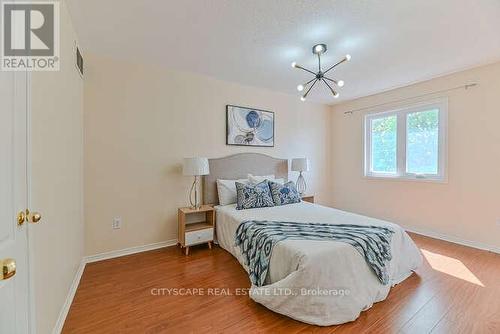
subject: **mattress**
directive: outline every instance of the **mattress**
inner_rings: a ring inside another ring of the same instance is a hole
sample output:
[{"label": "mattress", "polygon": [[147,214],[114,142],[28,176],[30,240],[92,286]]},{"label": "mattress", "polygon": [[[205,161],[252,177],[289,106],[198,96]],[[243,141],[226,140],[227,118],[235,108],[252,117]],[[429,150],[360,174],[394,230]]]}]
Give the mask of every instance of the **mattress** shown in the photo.
[{"label": "mattress", "polygon": [[250,292],[250,298],[274,311],[304,322],[323,326],[343,323],[354,320],[359,316],[360,312],[371,307],[374,303],[385,299],[391,287],[408,277],[423,261],[419,250],[405,231],[396,224],[385,221],[306,202],[294,204],[257,209],[237,210],[235,204],[216,207],[217,239],[220,246],[235,256],[243,267],[248,271],[239,248],[235,244],[235,234],[240,223],[247,220],[267,220],[296,222],[382,226],[391,228],[394,232],[391,242],[392,259],[388,265],[390,284],[383,285],[372,271],[362,255],[351,245],[339,241],[321,240],[283,240],[274,247],[265,286],[260,287],[252,286]]}]

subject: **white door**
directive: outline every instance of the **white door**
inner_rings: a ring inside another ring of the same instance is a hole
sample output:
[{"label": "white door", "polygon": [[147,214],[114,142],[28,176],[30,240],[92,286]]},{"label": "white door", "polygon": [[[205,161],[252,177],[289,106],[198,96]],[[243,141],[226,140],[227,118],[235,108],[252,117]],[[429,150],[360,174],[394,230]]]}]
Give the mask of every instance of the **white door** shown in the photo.
[{"label": "white door", "polygon": [[19,225],[16,217],[19,212],[25,212],[27,205],[27,74],[23,72],[10,72],[0,71],[0,265],[0,334],[6,334],[29,333],[29,292],[27,222]]}]

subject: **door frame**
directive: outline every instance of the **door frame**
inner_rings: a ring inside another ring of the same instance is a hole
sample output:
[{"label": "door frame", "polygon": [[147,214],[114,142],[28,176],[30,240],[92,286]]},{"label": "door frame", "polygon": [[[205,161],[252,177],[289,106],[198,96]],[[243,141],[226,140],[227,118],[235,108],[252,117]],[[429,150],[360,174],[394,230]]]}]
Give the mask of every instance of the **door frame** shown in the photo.
[{"label": "door frame", "polygon": [[[31,208],[32,200],[31,182],[32,178],[32,147],[31,143],[32,135],[31,137],[32,107],[31,90],[32,84],[32,73],[28,70],[26,73],[26,139],[26,159],[27,167],[26,165],[27,201],[27,208]],[[36,307],[35,298],[34,265],[34,242],[32,226],[31,224],[27,223],[27,246],[28,268],[28,312],[29,312],[28,316],[29,322],[28,326],[30,334],[36,334]]]}]

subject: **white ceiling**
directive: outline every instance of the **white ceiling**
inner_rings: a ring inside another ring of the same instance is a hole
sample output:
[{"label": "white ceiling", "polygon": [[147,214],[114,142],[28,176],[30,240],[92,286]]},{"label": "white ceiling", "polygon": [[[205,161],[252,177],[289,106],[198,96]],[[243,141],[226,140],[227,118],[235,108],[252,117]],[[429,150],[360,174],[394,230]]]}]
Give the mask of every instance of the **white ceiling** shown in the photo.
[{"label": "white ceiling", "polygon": [[311,53],[311,45],[325,42],[329,49],[323,60],[325,65],[335,62],[347,53],[351,54],[353,60],[338,67],[332,74],[333,78],[342,79],[347,83],[340,91],[340,99],[334,100],[326,88],[314,89],[308,98],[314,101],[330,103],[367,95],[482,64],[500,60],[500,0],[319,0],[176,0],[68,0],[72,16],[84,51],[209,75],[221,79],[283,92],[300,96],[295,87],[309,78],[308,74],[289,67],[292,61],[315,69],[316,60]]}]

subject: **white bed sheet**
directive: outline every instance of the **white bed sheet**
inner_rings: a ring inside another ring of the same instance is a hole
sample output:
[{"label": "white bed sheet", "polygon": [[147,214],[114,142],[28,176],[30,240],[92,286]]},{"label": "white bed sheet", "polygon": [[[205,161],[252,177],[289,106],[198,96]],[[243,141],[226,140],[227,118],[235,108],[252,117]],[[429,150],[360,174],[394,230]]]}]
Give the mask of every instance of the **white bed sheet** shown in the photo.
[{"label": "white bed sheet", "polygon": [[[324,326],[338,324],[355,320],[363,310],[370,308],[374,303],[385,299],[389,293],[390,287],[406,279],[422,263],[422,257],[418,248],[404,230],[396,224],[331,208],[305,202],[267,208],[236,210],[236,204],[216,207],[217,238],[220,246],[233,254],[248,272],[239,248],[235,244],[235,233],[240,223],[247,220],[269,220],[317,223],[370,225],[390,227],[395,231],[391,243],[392,259],[389,264],[390,284],[383,286],[361,255],[351,245],[336,241],[292,240],[281,241],[274,247],[265,286],[260,287],[252,286],[250,293],[251,298],[274,311],[304,322]],[[327,295],[318,295],[318,290]]]}]

